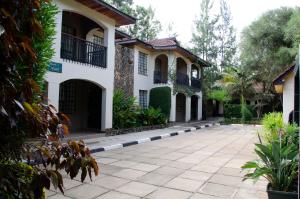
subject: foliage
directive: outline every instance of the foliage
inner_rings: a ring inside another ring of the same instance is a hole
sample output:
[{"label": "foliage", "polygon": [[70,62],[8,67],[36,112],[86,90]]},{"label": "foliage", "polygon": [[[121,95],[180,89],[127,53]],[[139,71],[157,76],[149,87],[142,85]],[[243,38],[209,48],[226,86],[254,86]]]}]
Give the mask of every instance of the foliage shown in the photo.
[{"label": "foliage", "polygon": [[276,140],[278,137],[278,132],[284,128],[284,124],[283,120],[282,113],[278,113],[274,112],[274,113],[265,114],[265,115],[262,120],[263,127],[264,129],[264,133],[263,137],[268,141],[271,142],[272,140]]},{"label": "foliage", "polygon": [[223,76],[221,80],[219,80],[219,85],[227,89],[231,96],[239,96],[239,98],[242,102],[245,99],[249,99],[250,97],[253,93],[253,75],[250,73],[245,69],[241,67],[240,68],[236,68],[230,67],[231,68],[227,68],[223,73],[222,76]]},{"label": "foliage", "polygon": [[159,87],[155,88],[150,89],[150,93],[149,106],[152,107],[161,109],[161,112],[167,117],[169,117],[170,113],[171,105],[171,89],[168,87]]},{"label": "foliage", "polygon": [[168,78],[171,83],[173,86],[173,94],[176,95],[178,93],[182,93],[188,96],[191,96],[195,94],[196,92],[196,91],[193,87],[184,85],[177,84],[177,83],[176,79],[177,81],[176,71],[175,67],[170,67],[168,73]]},{"label": "foliage", "polygon": [[142,124],[142,126],[149,126],[161,124],[165,124],[167,122],[167,118],[165,116],[161,111],[160,109],[156,109],[152,107],[149,107],[149,108],[141,110],[141,111],[138,117],[139,117],[140,124]]},{"label": "foliage", "polygon": [[252,113],[251,112],[248,108],[246,104],[244,103],[242,103],[241,106],[241,117],[242,115],[241,119],[242,123],[245,123],[247,121],[251,121],[253,117]]},{"label": "foliage", "polygon": [[113,101],[113,128],[118,129],[130,128],[132,127],[147,126],[159,124],[165,124],[167,120],[165,114],[162,113],[161,110],[162,109],[150,107],[146,109],[142,109],[136,105],[135,104],[135,99],[134,97],[130,97],[126,98],[122,90],[117,90],[114,92]]},{"label": "foliage", "polygon": [[228,90],[220,89],[216,89],[212,90],[212,91],[208,93],[207,99],[215,100],[223,102],[226,102],[230,100],[231,99],[228,92],[226,91]]},{"label": "foliage", "polygon": [[113,99],[113,128],[126,128],[131,127],[136,125],[137,121],[137,108],[135,105],[135,99],[134,97],[130,97],[126,98],[122,90],[117,90],[114,92]]},{"label": "foliage", "polygon": [[[264,93],[274,93],[272,83],[275,77],[284,70],[285,67],[292,64],[295,60],[299,43],[298,39],[300,34],[297,31],[299,28],[298,24],[300,23],[299,8],[290,8],[282,7],[282,8],[271,10],[265,13],[250,25],[242,31],[241,44],[241,55],[240,57],[242,66],[247,67],[255,76],[256,81],[262,84]],[[279,96],[277,96],[277,101],[279,101]]]},{"label": "foliage", "polygon": [[[0,74],[0,134],[1,138],[0,143],[0,193],[7,197],[20,198],[32,198],[33,193],[36,198],[41,198],[43,193],[43,188],[49,189],[51,183],[62,191],[63,183],[59,170],[64,169],[73,179],[78,173],[80,168],[84,174],[86,169],[90,175],[92,168],[97,176],[98,168],[96,161],[90,156],[89,151],[84,145],[82,141],[78,142],[72,141],[67,144],[63,144],[59,141],[49,142],[48,135],[57,135],[58,131],[62,129],[68,132],[68,119],[62,114],[57,112],[51,105],[47,106],[42,103],[42,94],[39,86],[34,79],[35,71],[37,80],[42,76],[44,68],[38,71],[40,63],[44,67],[48,60],[51,53],[51,39],[45,34],[51,34],[55,10],[51,2],[39,0],[27,1],[28,0],[10,1],[9,0],[1,2],[0,16],[0,28],[5,31],[0,33],[0,57],[1,61]],[[34,137],[39,138],[38,141],[30,143],[29,140]],[[44,47],[43,52],[36,52],[40,47]],[[46,19],[50,20],[48,26],[44,23]],[[32,162],[39,163],[43,165],[31,165]],[[24,160],[28,160],[26,164],[22,163]],[[44,32],[43,25],[47,26]],[[82,181],[86,178],[82,175]]]},{"label": "foliage", "polygon": [[127,14],[134,16],[137,20],[136,24],[127,26],[120,29],[123,31],[134,37],[147,41],[154,39],[158,34],[161,30],[161,23],[157,20],[155,18],[155,13],[154,9],[150,6],[148,8],[138,5],[134,6],[133,1],[131,0],[106,0],[106,2],[113,5],[118,9],[119,9]]},{"label": "foliage", "polygon": [[[278,140],[275,140],[270,143],[264,144],[260,143],[256,144],[255,152],[258,156],[260,160],[251,161],[242,166],[243,169],[251,169],[251,171],[245,175],[244,180],[251,179],[258,180],[261,176],[267,179],[271,184],[272,190],[283,191],[295,191],[295,187],[293,187],[293,182],[297,179],[298,161],[298,145],[292,144],[285,144]],[[288,137],[283,136],[282,139],[286,138]]]},{"label": "foliage", "polygon": [[220,60],[221,71],[222,69],[223,71],[226,67],[231,66],[234,64],[234,58],[237,50],[236,39],[236,33],[234,28],[231,23],[232,20],[231,13],[229,6],[225,0],[220,0],[220,19],[217,28],[217,34],[219,50],[218,56]]}]

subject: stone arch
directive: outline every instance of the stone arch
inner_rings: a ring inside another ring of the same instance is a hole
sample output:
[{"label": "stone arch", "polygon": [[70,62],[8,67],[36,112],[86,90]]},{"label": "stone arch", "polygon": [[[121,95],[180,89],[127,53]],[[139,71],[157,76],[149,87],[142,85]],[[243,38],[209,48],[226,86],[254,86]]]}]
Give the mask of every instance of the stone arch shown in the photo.
[{"label": "stone arch", "polygon": [[154,78],[154,83],[167,83],[168,79],[168,56],[164,54],[159,54],[161,55],[156,56],[155,61]]},{"label": "stone arch", "polygon": [[176,122],[184,122],[186,117],[185,118],[186,114],[186,96],[182,93],[177,93],[176,98]]}]

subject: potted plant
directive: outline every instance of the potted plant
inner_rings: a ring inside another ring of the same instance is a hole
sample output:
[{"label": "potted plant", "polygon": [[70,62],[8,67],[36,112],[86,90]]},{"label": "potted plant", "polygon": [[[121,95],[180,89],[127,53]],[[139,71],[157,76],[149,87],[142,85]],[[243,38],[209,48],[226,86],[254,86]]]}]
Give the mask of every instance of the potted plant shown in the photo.
[{"label": "potted plant", "polygon": [[[281,125],[282,128],[278,130],[276,134],[272,131],[267,130],[270,129],[265,125],[264,132],[264,136],[262,140],[259,135],[259,143],[255,144],[256,145],[255,152],[258,156],[258,160],[251,161],[242,166],[242,169],[246,169],[250,171],[244,176],[244,180],[251,179],[258,180],[261,176],[267,179],[269,183],[267,186],[267,191],[269,199],[289,199],[298,198],[297,187],[298,163],[298,155],[299,155],[297,126],[293,124],[290,125]],[[269,114],[267,120],[273,120],[269,118],[277,115],[270,116]],[[275,128],[271,128],[274,130]]]}]

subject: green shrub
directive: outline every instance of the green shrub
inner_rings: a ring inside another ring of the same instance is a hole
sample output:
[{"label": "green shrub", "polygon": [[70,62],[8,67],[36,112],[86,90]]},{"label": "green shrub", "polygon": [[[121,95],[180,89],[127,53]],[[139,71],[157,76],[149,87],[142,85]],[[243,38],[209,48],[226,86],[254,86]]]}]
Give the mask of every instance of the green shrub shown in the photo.
[{"label": "green shrub", "polygon": [[224,118],[229,118],[227,119],[236,118],[240,118],[242,117],[241,112],[241,106],[238,104],[224,104]]},{"label": "green shrub", "polygon": [[127,128],[131,127],[136,126],[137,122],[137,117],[138,111],[136,106],[135,105],[135,99],[134,97],[130,97],[126,98],[122,90],[117,90],[114,92],[113,101],[113,128],[117,129],[120,128]]},{"label": "green shrub", "polygon": [[171,104],[171,89],[168,87],[157,87],[159,88],[154,88],[150,90],[150,95],[149,106],[158,109],[160,109],[163,114],[168,118],[170,114]]},{"label": "green shrub", "polygon": [[241,106],[241,114],[242,118],[241,116],[241,121],[244,123],[252,120],[253,116],[251,112],[248,108],[247,105],[243,104]]},{"label": "green shrub", "polygon": [[149,107],[149,108],[141,110],[141,111],[139,115],[139,119],[140,123],[144,126],[155,125],[161,124],[165,124],[167,120],[165,116],[161,111],[160,109],[156,109],[152,107]]},{"label": "green shrub", "polygon": [[278,113],[274,112],[274,113],[265,114],[262,120],[263,128],[263,136],[268,142],[272,142],[272,140],[276,140],[278,137],[278,132],[282,129],[284,128],[284,124],[283,120],[282,113]]}]

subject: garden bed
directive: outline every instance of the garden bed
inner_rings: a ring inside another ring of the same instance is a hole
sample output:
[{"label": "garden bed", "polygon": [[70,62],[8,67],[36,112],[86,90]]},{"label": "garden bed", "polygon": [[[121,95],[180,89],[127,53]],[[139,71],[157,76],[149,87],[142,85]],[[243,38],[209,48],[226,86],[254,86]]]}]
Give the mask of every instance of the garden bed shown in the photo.
[{"label": "garden bed", "polygon": [[150,126],[145,126],[135,127],[123,129],[110,129],[106,131],[106,136],[111,136],[125,134],[138,132],[151,130],[160,129],[166,128],[170,126],[169,125],[167,122],[167,124],[163,124]]}]

